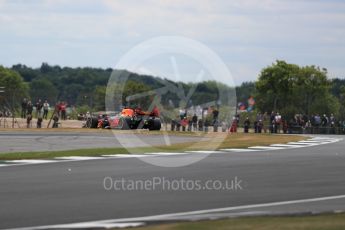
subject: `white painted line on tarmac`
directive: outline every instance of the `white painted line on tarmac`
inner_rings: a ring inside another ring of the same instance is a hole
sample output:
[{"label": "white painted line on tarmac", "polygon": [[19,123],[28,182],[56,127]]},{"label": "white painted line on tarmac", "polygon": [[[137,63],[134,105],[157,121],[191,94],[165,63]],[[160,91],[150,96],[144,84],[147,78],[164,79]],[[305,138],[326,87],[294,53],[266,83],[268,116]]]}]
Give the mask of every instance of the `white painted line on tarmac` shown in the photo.
[{"label": "white painted line on tarmac", "polygon": [[264,146],[252,146],[254,147],[249,147],[249,149],[253,149],[268,150],[278,150],[285,149],[287,148],[279,147]]},{"label": "white painted line on tarmac", "polygon": [[288,142],[287,144],[297,145],[306,146],[316,146],[317,144],[306,143],[296,142]]},{"label": "white painted line on tarmac", "polygon": [[103,157],[88,157],[84,156],[86,157],[82,156],[67,156],[65,157],[56,157],[53,159],[64,160],[80,161],[87,160],[91,160],[106,159]]},{"label": "white painted line on tarmac", "polygon": [[144,154],[148,154],[152,156],[171,156],[186,155],[190,153],[184,152],[157,152],[155,153],[146,153]]},{"label": "white painted line on tarmac", "polygon": [[309,203],[340,199],[345,199],[345,195],[340,195],[336,196],[332,196],[304,199],[285,201],[256,204],[236,206],[220,208],[200,210],[194,211],[174,213],[148,216],[129,218],[125,218],[105,220],[67,224],[55,225],[41,226],[21,228],[16,228],[16,230],[30,230],[39,229],[37,230],[46,229],[61,229],[66,228],[70,229],[75,228],[81,228],[101,226],[105,227],[116,223],[123,224],[139,224],[143,225],[145,221],[159,221],[173,219],[178,220],[180,216],[180,218],[185,220],[188,215],[192,221],[193,216],[200,215],[205,215],[205,220],[208,213],[210,216],[215,213],[219,213],[233,211],[259,208],[280,206],[289,205]]},{"label": "white painted line on tarmac", "polygon": [[210,151],[204,150],[206,151],[185,151],[188,153],[196,153],[207,154],[220,153],[220,151]]},{"label": "white painted line on tarmac", "polygon": [[232,149],[220,149],[221,151],[236,152],[254,152],[261,151],[263,150],[254,149],[250,149],[246,148],[248,149],[234,148],[230,148]]},{"label": "white painted line on tarmac", "polygon": [[320,142],[325,143],[330,143],[339,141],[340,140],[334,139],[322,139],[316,140],[312,139],[312,141]]},{"label": "white painted line on tarmac", "polygon": [[340,139],[342,138],[337,138],[323,137],[313,137],[312,140],[329,140]]},{"label": "white painted line on tarmac", "polygon": [[314,144],[312,143],[318,144],[324,142],[322,141],[315,141],[308,140],[304,141],[299,141],[299,143],[309,143]]},{"label": "white painted line on tarmac", "polygon": [[149,157],[148,155],[140,154],[116,154],[112,155],[101,155],[107,158],[136,158],[145,157]]},{"label": "white painted line on tarmac", "polygon": [[300,148],[303,146],[299,145],[295,145],[283,144],[273,144],[269,146],[275,147],[279,147],[294,148]]},{"label": "white painted line on tarmac", "polygon": [[17,230],[29,230],[56,229],[88,229],[92,228],[94,229],[103,228],[107,229],[114,228],[127,228],[144,226],[145,224],[144,222],[140,222],[122,223],[103,223],[98,221],[95,221],[91,222],[87,222],[68,224],[55,225],[45,226],[34,227],[14,228]]},{"label": "white painted line on tarmac", "polygon": [[33,160],[28,159],[26,160],[13,160],[9,161],[9,163],[22,164],[39,164],[50,163],[57,162],[59,161],[53,160],[37,160],[31,159]]}]

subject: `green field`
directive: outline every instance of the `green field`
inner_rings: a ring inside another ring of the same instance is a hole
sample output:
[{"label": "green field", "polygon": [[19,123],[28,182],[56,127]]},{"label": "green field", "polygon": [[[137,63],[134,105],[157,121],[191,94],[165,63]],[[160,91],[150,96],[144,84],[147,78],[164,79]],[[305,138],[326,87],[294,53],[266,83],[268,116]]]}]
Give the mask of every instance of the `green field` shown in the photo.
[{"label": "green field", "polygon": [[188,222],[170,224],[156,225],[146,227],[134,228],[130,228],[136,230],[341,230],[345,229],[345,214],[326,214],[324,215],[312,216],[278,217],[248,217],[210,221]]}]

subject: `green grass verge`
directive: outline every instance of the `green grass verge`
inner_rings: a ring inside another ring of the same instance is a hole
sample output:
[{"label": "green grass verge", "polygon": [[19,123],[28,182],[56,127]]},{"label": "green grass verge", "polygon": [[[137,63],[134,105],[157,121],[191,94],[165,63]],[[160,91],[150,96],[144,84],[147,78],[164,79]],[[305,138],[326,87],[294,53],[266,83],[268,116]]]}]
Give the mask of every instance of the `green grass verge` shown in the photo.
[{"label": "green grass verge", "polygon": [[168,146],[145,147],[139,148],[128,148],[128,149],[120,147],[116,148],[105,148],[83,149],[74,150],[56,151],[28,152],[18,152],[0,153],[0,160],[38,159],[47,159],[56,157],[75,156],[97,156],[113,154],[123,154],[134,153],[138,154],[142,153],[163,152],[176,152],[196,150],[210,150],[226,148],[244,148],[257,145],[266,145],[278,143],[286,143],[292,141],[297,141],[307,139],[307,137],[290,135],[276,135],[264,134],[260,135],[250,134],[235,134],[230,135],[220,134],[209,134],[210,141],[202,141],[194,143],[181,143]]},{"label": "green grass verge", "polygon": [[284,217],[247,217],[230,219],[211,221],[204,221],[183,223],[169,224],[157,225],[145,227],[135,228],[130,228],[137,230],[207,230],[275,230],[341,230],[345,229],[345,214],[326,214],[328,215],[306,216]]}]

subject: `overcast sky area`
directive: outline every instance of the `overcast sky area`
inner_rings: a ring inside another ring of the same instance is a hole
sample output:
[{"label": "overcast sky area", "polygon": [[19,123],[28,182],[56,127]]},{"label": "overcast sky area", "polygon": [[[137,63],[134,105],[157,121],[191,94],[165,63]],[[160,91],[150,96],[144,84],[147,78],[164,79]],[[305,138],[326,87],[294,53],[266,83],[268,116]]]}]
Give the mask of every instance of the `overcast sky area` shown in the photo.
[{"label": "overcast sky area", "polygon": [[[9,67],[14,64],[21,63],[31,67],[39,67],[43,61],[53,65],[77,67],[115,67],[123,55],[136,45],[156,36],[182,36],[201,42],[217,54],[230,70],[237,86],[243,82],[256,80],[261,69],[271,64],[278,59],[301,65],[314,65],[327,68],[331,77],[345,78],[345,1],[341,0],[217,0],[162,1],[144,0],[140,1],[124,0],[0,0],[0,64]],[[176,64],[181,66],[180,74],[183,81],[194,81],[199,71],[194,64],[190,64],[176,57]],[[156,69],[152,71],[157,75],[172,75],[171,61],[168,57],[165,64],[163,59],[156,63]]]}]

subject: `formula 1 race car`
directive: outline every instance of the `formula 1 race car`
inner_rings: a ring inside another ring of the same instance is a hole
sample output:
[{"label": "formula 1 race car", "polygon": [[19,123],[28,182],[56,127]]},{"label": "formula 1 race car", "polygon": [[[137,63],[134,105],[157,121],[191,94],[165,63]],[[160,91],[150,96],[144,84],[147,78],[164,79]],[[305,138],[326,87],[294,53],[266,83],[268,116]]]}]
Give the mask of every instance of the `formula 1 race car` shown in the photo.
[{"label": "formula 1 race car", "polygon": [[138,129],[161,130],[161,122],[159,109],[155,107],[151,112],[147,112],[143,111],[139,108],[124,108],[120,113],[112,112],[101,112],[90,114],[88,114],[83,127],[90,128],[120,129],[124,130],[133,129]]},{"label": "formula 1 race car", "polygon": [[124,108],[119,115],[113,118],[114,119],[109,119],[109,123],[111,128],[126,130],[127,129],[139,129],[160,130],[161,128],[161,121],[159,117],[159,110],[155,107],[151,112],[147,112],[143,111],[139,108]]}]

